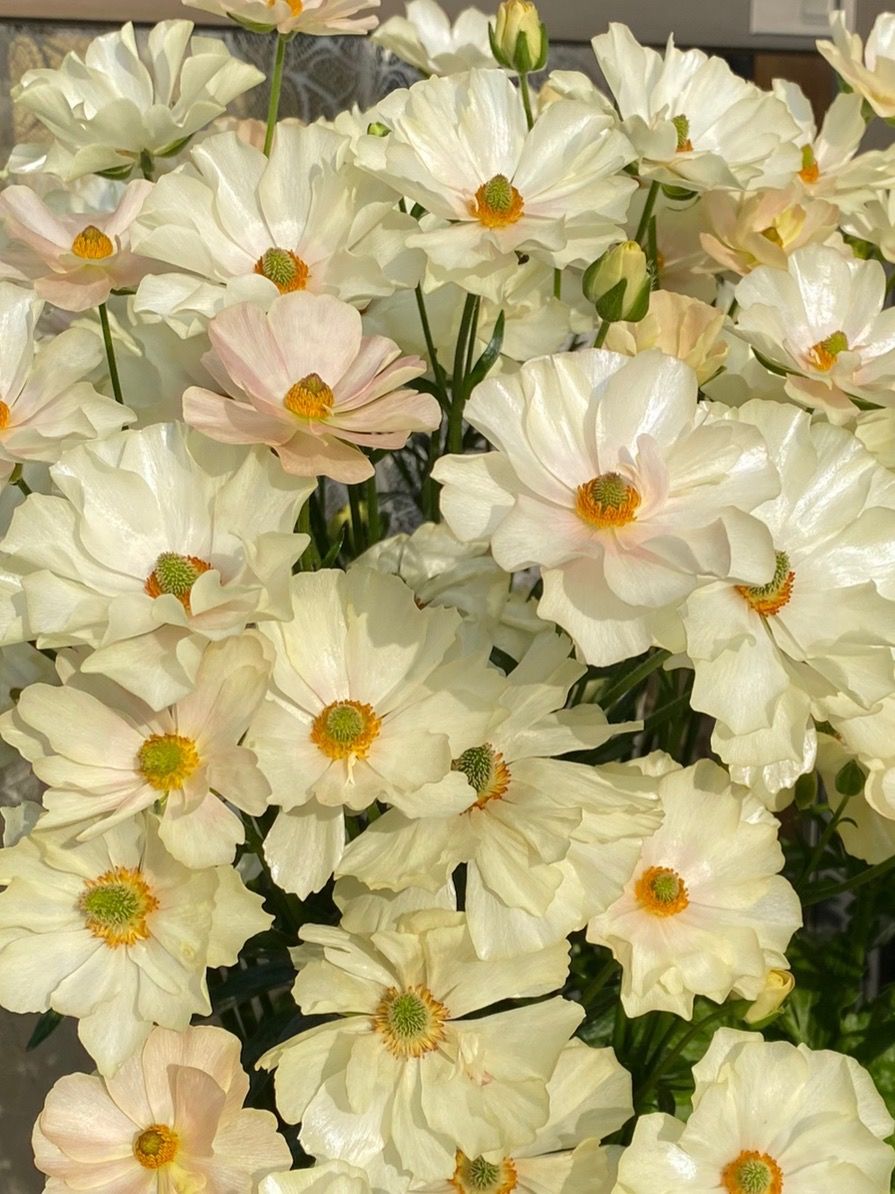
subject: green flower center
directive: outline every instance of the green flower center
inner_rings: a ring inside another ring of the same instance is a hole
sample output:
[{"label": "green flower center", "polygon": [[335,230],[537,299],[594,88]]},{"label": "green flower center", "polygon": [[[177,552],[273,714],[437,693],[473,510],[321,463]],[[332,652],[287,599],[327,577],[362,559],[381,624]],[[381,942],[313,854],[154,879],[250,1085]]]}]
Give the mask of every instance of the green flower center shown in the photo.
[{"label": "green flower center", "polygon": [[112,883],[86,892],[81,901],[81,907],[84,913],[106,926],[117,927],[131,922],[142,908],[139,892],[124,884]]},{"label": "green flower center", "polygon": [[502,797],[507,791],[511,776],[510,770],[503,760],[503,755],[488,743],[468,749],[452,762],[452,769],[463,773],[476,794],[475,806],[483,807],[488,801]]},{"label": "green flower center", "polygon": [[690,131],[690,124],[686,115],[678,114],[672,118],[672,122],[677,134],[677,143],[676,148],[677,152],[691,152],[693,148],[689,135]]},{"label": "green flower center", "polygon": [[154,570],[154,574],[162,593],[173,595],[179,598],[188,594],[201,572],[190,558],[173,552],[165,552],[158,557]]},{"label": "green flower center", "polygon": [[764,586],[736,586],[737,590],[754,610],[765,617],[777,614],[790,600],[796,573],[790,569],[790,562],[788,554],[784,552],[775,552],[775,570],[772,579]]},{"label": "green flower center", "polygon": [[272,247],[265,252],[255,265],[255,272],[263,276],[275,284],[281,293],[288,293],[306,288],[309,276],[309,266],[292,251],[276,247]]},{"label": "green flower center", "polygon": [[513,204],[513,188],[508,178],[501,174],[497,174],[484,184],[483,190],[484,198],[489,208],[495,212],[505,213],[510,211]]},{"label": "green flower center", "polygon": [[461,1150],[456,1155],[456,1168],[450,1183],[462,1194],[509,1194],[517,1188],[517,1170],[511,1158],[505,1158],[499,1162],[491,1162],[480,1156],[473,1159],[467,1157]]},{"label": "green flower center", "polygon": [[157,790],[166,791],[180,787],[198,768],[200,761],[194,740],[180,735],[169,734],[165,735],[154,735],[145,740],[138,753],[138,768],[148,783]]}]

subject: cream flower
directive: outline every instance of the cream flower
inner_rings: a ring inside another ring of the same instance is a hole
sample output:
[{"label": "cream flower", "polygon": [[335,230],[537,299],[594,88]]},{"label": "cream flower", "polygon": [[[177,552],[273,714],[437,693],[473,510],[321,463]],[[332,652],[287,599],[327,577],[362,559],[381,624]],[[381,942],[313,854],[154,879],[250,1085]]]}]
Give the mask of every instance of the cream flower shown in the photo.
[{"label": "cream flower", "polygon": [[193,36],[192,21],[162,21],[150,31],[145,52],[139,50],[132,22],[91,42],[83,58],[73,51],[67,54],[59,68],[28,70],[13,90],[14,103],[42,123],[55,138],[48,154],[44,145],[35,147],[41,155],[46,154],[43,170],[68,180],[109,169],[126,176],[145,154],[166,156],[176,151],[193,134],[225,111],[230,102],[264,80],[263,72],[234,58],[221,38]]},{"label": "cream flower", "polygon": [[287,474],[310,477],[324,475],[349,485],[374,476],[374,466],[360,448],[382,450],[402,448],[411,432],[435,430],[441,423],[441,409],[435,398],[406,387],[406,383],[425,372],[426,364],[418,357],[402,356],[397,343],[383,337],[364,337],[361,316],[356,309],[332,297],[297,292],[276,298],[267,313],[250,303],[224,310],[211,321],[209,332],[213,351],[203,362],[232,397],[193,387],[183,394],[184,420],[214,439],[226,443],[264,443],[272,446]]},{"label": "cream flower", "polygon": [[693,1070],[696,1086],[691,1114],[686,1124],[665,1114],[646,1115],[638,1121],[631,1144],[622,1156],[615,1194],[701,1194],[715,1191],[738,1194],[816,1194],[820,1190],[847,1190],[849,1194],[879,1194],[888,1187],[895,1154],[885,1141],[894,1124],[868,1073],[852,1058],[830,1051],[816,1051],[782,1041],[766,1042],[756,1034],[723,1029],[717,1031],[706,1054]]},{"label": "cream flower", "polygon": [[862,112],[862,97],[853,93],[841,93],[831,102],[818,131],[811,103],[798,84],[781,79],[773,79],[772,89],[786,105],[805,139],[802,145],[802,167],[798,175],[798,184],[810,195],[830,200],[843,212],[851,212],[864,201],[874,198],[881,187],[890,187],[895,180],[895,157],[892,150],[858,153],[867,125]]},{"label": "cream flower", "polygon": [[639,858],[619,900],[588,923],[587,940],[609,947],[623,968],[621,999],[627,1015],[636,1016],[651,1011],[668,1011],[692,1019],[694,995],[704,995],[721,1004],[731,993],[754,1000],[764,988],[767,970],[786,967],[784,952],[801,919],[800,902],[789,882],[778,874],[785,862],[777,840],[778,822],[753,797],[734,794],[725,771],[706,759],[693,767],[670,771],[659,779],[659,799],[663,815],[661,826],[644,842]]},{"label": "cream flower", "polygon": [[622,227],[635,182],[622,171],[632,154],[627,140],[613,128],[611,119],[574,100],[552,103],[529,133],[518,91],[504,72],[494,69],[425,80],[406,90],[393,92],[379,106],[379,119],[391,129],[387,137],[366,136],[357,143],[358,163],[445,223],[419,231],[407,243],[423,249],[441,277],[458,281],[465,289],[492,295],[522,253],[553,266],[586,265],[613,242],[623,239]]},{"label": "cream flower", "polygon": [[622,1126],[633,1113],[630,1075],[619,1065],[611,1049],[594,1049],[576,1039],[564,1047],[547,1087],[550,1101],[550,1117],[531,1142],[507,1153],[503,1150],[472,1158],[458,1150],[455,1170],[449,1181],[412,1182],[408,1189],[413,1194],[525,1194],[587,1194],[610,1188],[613,1165],[607,1150],[599,1147],[599,1141]]},{"label": "cream flower", "polygon": [[594,37],[592,47],[618,108],[624,130],[637,152],[641,176],[699,191],[720,188],[736,190],[785,185],[801,166],[797,141],[799,130],[786,107],[777,97],[736,76],[725,61],[696,49],[680,51],[670,36],[665,55],[640,45],[627,26],[612,22],[607,33]]},{"label": "cream flower", "polygon": [[490,47],[488,15],[475,8],[464,9],[453,23],[436,0],[406,0],[404,17],[392,16],[373,33],[373,41],[427,75],[449,75],[473,68],[495,66]]},{"label": "cream flower", "polygon": [[762,528],[744,513],[776,491],[778,483],[757,431],[707,424],[707,410],[697,404],[696,377],[684,363],[651,350],[631,359],[597,349],[529,361],[516,375],[488,379],[477,388],[466,408],[467,419],[498,449],[487,454],[442,457],[432,474],[444,485],[441,508],[450,528],[463,540],[489,538],[495,560],[508,571],[540,565],[545,586],[538,613],[569,632],[586,662],[605,666],[637,654],[651,646],[659,621],[670,617],[701,576],[749,573],[748,580],[762,580],[772,568],[773,556]]},{"label": "cream flower", "polygon": [[727,346],[720,337],[726,321],[724,312],[695,298],[665,290],[657,290],[651,294],[648,315],[636,324],[622,321],[612,323],[604,344],[607,349],[629,356],[653,348],[682,361],[693,369],[701,386],[723,368],[727,355]]},{"label": "cream flower", "polygon": [[35,832],[0,854],[0,883],[9,885],[0,896],[0,1005],[18,1013],[52,1010],[78,1018],[78,1035],[103,1075],[109,1076],[144,1043],[154,1023],[177,1030],[186,1029],[192,1014],[210,1015],[205,968],[234,964],[245,939],[269,927],[272,918],[261,910],[262,898],[249,892],[231,866],[195,871],[181,866],[165,851],[151,823],[133,820],[88,843],[73,845],[63,834]]},{"label": "cream flower", "polygon": [[50,1092],[33,1131],[36,1167],[50,1178],[46,1189],[60,1192],[102,1188],[105,1194],[163,1194],[170,1190],[254,1190],[265,1174],[289,1168],[292,1157],[271,1113],[242,1107],[250,1087],[240,1061],[240,1040],[221,1028],[201,1026],[177,1032],[155,1027],[138,1054],[134,1054],[112,1078],[73,1073],[59,1079]]},{"label": "cream flower", "polygon": [[[66,311],[80,312],[106,302],[112,290],[135,287],[151,265],[130,251],[130,229],[153,185],[140,179],[109,193],[110,210],[53,210],[29,186],[12,186],[0,193],[0,217],[10,242],[0,250],[0,271],[4,265],[11,267],[17,279],[27,279],[40,297]],[[82,208],[83,204],[70,203],[71,207]]]},{"label": "cream flower", "polygon": [[[271,692],[251,725],[247,740],[272,788],[272,801],[285,809],[266,839],[265,850],[276,883],[304,897],[325,884],[342,855],[345,841],[344,809],[357,813],[380,799],[413,816],[426,808],[425,788],[450,774],[452,760],[483,739],[500,685],[499,673],[455,643],[461,618],[450,609],[418,609],[412,591],[397,578],[357,565],[345,573],[329,569],[292,578],[293,621],[260,628],[273,645],[275,659]],[[456,805],[465,807],[465,785],[459,783],[453,794]]]},{"label": "cream flower", "polygon": [[736,194],[720,191],[706,193],[701,202],[706,229],[699,235],[703,249],[719,265],[737,275],[747,275],[759,265],[771,266],[776,270],[786,270],[789,256],[805,245],[827,242],[836,230],[840,216],[834,205],[806,195],[795,186],[781,190],[766,190]]},{"label": "cream flower", "polygon": [[282,35],[303,34],[317,36],[363,34],[376,27],[379,18],[365,10],[379,8],[380,0],[181,0],[184,5],[221,16],[226,16],[258,32],[277,30]]},{"label": "cream flower", "polygon": [[371,1185],[366,1172],[342,1161],[327,1161],[309,1168],[288,1173],[272,1175],[264,1179],[259,1188],[259,1194],[386,1194]]},{"label": "cream flower", "polygon": [[859,208],[846,214],[842,221],[843,231],[877,247],[882,257],[890,263],[895,262],[895,188],[877,193]]},{"label": "cream flower", "polygon": [[642,841],[656,827],[655,784],[633,764],[599,769],[557,760],[555,756],[596,748],[616,733],[637,729],[640,723],[608,724],[600,708],[589,704],[563,709],[570,689],[586,670],[569,660],[570,642],[549,630],[540,636],[509,676],[495,704],[495,713],[481,740],[454,758],[450,774],[420,790],[417,806],[407,815],[393,808],[349,844],[336,874],[354,876],[373,889],[425,888],[433,892],[445,885],[458,865],[466,864],[465,906],[470,937],[480,958],[506,957],[552,944],[577,929],[616,899],[634,864]]},{"label": "cream flower", "polygon": [[8,479],[17,465],[35,461],[54,463],[62,451],[84,441],[101,438],[116,431],[135,418],[133,412],[99,393],[87,379],[94,373],[102,358],[102,345],[98,337],[83,329],[66,330],[38,347],[34,331],[44,305],[32,293],[9,283],[0,282],[0,339],[4,348],[0,362],[0,482]]},{"label": "cream flower", "polygon": [[761,431],[781,476],[782,492],[753,511],[770,532],[777,562],[760,584],[748,585],[720,581],[704,585],[689,597],[682,610],[688,654],[696,673],[690,704],[717,719],[711,745],[729,767],[734,781],[752,786],[768,802],[813,768],[816,744],[812,715],[825,721],[827,704],[846,695],[865,711],[892,691],[891,645],[895,634],[894,606],[883,594],[893,583],[895,523],[891,479],[848,431],[823,422],[812,423],[808,414],[788,405],[755,400],[734,411],[718,408],[716,418],[750,424]]},{"label": "cream flower", "polygon": [[737,286],[737,331],[773,365],[789,373],[785,391],[798,402],[823,409],[840,422],[854,414],[856,409],[851,397],[862,398],[879,405],[895,405],[895,310],[884,310],[886,275],[880,263],[846,257],[833,248],[810,246],[793,253],[785,269],[757,268]]},{"label": "cream flower", "polygon": [[835,9],[831,14],[832,42],[823,40],[817,42],[817,49],[847,85],[863,99],[877,115],[887,119],[895,116],[895,14],[883,11],[876,17],[865,47],[861,37],[847,29],[845,11]]},{"label": "cream flower", "polygon": [[289,1122],[301,1122],[300,1140],[306,1151],[319,1158],[337,1158],[363,1168],[372,1161],[425,1180],[448,1178],[454,1172],[457,1147],[469,1157],[530,1142],[549,1119],[548,1083],[561,1051],[584,1014],[578,1006],[560,997],[468,1020],[468,1015],[508,998],[530,998],[551,992],[564,983],[568,965],[568,943],[498,962],[481,961],[475,956],[462,913],[433,910],[404,916],[394,929],[353,936],[338,928],[307,924],[300,931],[305,944],[292,952],[299,971],[293,996],[305,1015],[334,1014],[338,1017],[300,1034],[267,1053],[259,1064],[276,1070],[276,1095],[279,1112]]},{"label": "cream flower", "polygon": [[83,670],[108,675],[158,710],[190,692],[205,642],[238,633],[250,622],[289,615],[288,569],[306,547],[307,537],[290,533],[311,484],[286,478],[273,457],[262,450],[220,446],[176,424],[158,424],[140,431],[123,433],[72,450],[50,471],[62,497],[31,494],[15,513],[2,545],[21,588],[6,601],[25,619],[19,637],[38,640],[40,646],[86,645],[94,649]]},{"label": "cream flower", "polygon": [[331,294],[362,306],[373,297],[417,284],[425,260],[420,252],[407,249],[406,238],[417,228],[416,221],[396,210],[394,193],[383,183],[356,169],[350,157],[348,139],[322,127],[280,123],[270,159],[231,131],[207,138],[192,151],[192,163],[159,180],[134,230],[134,244],[140,253],[174,267],[178,271],[145,278],[134,302],[138,315],[165,319],[186,336],[204,330],[209,317],[225,306],[249,300],[267,307],[279,294],[300,290]]},{"label": "cream flower", "polygon": [[[854,857],[875,865],[895,856],[895,799],[880,812],[867,800],[872,783],[877,795],[886,795],[885,785],[895,794],[895,773],[891,767],[873,768],[867,775],[863,791],[852,797],[848,804],[846,812],[835,828],[847,852]],[[828,797],[834,804],[841,800],[841,794],[837,795],[836,781],[843,769],[862,765],[855,751],[836,735],[818,731],[817,740],[817,770],[823,781]]]},{"label": "cream flower", "polygon": [[37,776],[48,784],[41,830],[67,827],[82,842],[105,832],[113,825],[157,804],[160,812],[159,835],[172,856],[191,868],[231,863],[237,845],[245,839],[242,821],[228,804],[256,816],[265,810],[270,789],[257,767],[254,755],[238,744],[266,691],[269,669],[260,639],[249,634],[209,645],[197,670],[195,691],[158,715],[114,684],[76,674],[64,686],[30,685],[21,695],[14,710],[0,717],[0,734],[32,762]]}]

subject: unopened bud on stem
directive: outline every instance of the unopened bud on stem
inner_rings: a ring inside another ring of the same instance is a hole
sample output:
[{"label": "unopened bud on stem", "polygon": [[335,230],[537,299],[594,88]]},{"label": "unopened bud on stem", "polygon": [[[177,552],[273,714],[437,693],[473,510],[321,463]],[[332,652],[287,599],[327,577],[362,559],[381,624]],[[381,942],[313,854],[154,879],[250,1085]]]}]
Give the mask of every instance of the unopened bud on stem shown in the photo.
[{"label": "unopened bud on stem", "polygon": [[544,69],[547,61],[549,45],[546,29],[535,4],[530,0],[502,0],[498,9],[495,26],[488,26],[492,52],[497,61],[503,66],[523,74]]},{"label": "unopened bud on stem", "polygon": [[584,295],[596,308],[598,314],[605,321],[612,323],[620,321],[639,322],[646,316],[649,308],[651,281],[646,255],[637,241],[627,241],[609,249],[585,271],[582,283]]}]

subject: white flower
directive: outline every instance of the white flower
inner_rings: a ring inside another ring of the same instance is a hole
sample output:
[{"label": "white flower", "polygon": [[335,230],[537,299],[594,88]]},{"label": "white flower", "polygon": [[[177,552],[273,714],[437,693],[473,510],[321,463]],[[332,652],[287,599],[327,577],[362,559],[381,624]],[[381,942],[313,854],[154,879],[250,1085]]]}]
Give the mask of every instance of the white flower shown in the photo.
[{"label": "white flower", "polygon": [[387,137],[366,136],[357,143],[358,163],[439,218],[439,225],[416,232],[407,242],[423,249],[439,276],[459,282],[465,289],[490,294],[516,266],[519,252],[554,266],[585,265],[623,235],[621,229],[635,184],[622,170],[632,155],[628,141],[612,127],[611,119],[576,101],[558,101],[547,108],[529,133],[519,94],[504,71],[479,69],[446,78],[431,78],[388,96],[379,106],[379,119],[391,129]]},{"label": "white flower", "polygon": [[[330,570],[296,576],[292,582],[293,620],[260,628],[274,646],[273,680],[268,698],[253,721],[245,743],[255,752],[272,789],[272,801],[284,808],[264,844],[276,883],[303,896],[324,885],[341,857],[345,842],[344,810],[357,813],[380,799],[412,815],[426,809],[426,787],[450,774],[452,760],[480,741],[493,715],[493,703],[501,686],[499,672],[455,645],[460,619],[453,610],[417,607],[412,590],[398,578],[356,565],[346,573]],[[465,808],[465,783],[454,789],[454,803]]]},{"label": "white flower", "polygon": [[732,792],[726,772],[706,759],[692,768],[672,770],[659,778],[659,799],[663,815],[662,823],[643,844],[639,858],[619,900],[588,923],[588,940],[609,947],[623,968],[621,1000],[629,1017],[660,1009],[692,1019],[694,995],[704,995],[721,1004],[731,993],[754,1000],[764,988],[767,970],[786,967],[784,952],[802,917],[799,900],[789,882],[778,874],[785,860],[777,840],[778,821],[753,798]]},{"label": "white flower", "polygon": [[138,252],[174,267],[178,271],[145,278],[133,303],[137,315],[166,319],[185,336],[204,330],[208,319],[222,307],[249,300],[267,307],[279,294],[299,290],[326,293],[363,306],[369,299],[417,284],[425,260],[420,252],[408,249],[404,241],[416,228],[416,222],[395,209],[395,194],[382,182],[357,169],[349,156],[349,139],[322,127],[279,124],[270,159],[231,131],[207,138],[191,152],[192,163],[159,180],[132,234]]},{"label": "white flower", "polygon": [[891,148],[884,151],[874,150],[859,154],[858,150],[867,128],[862,111],[862,97],[853,93],[842,93],[836,96],[825,113],[821,128],[817,128],[811,103],[798,84],[781,79],[773,79],[772,90],[785,103],[801,131],[804,141],[801,147],[802,166],[797,177],[800,185],[811,195],[827,199],[844,212],[851,212],[863,201],[875,198],[880,188],[890,187],[895,180],[895,158]]},{"label": "white flower", "polygon": [[102,197],[102,207],[87,207],[77,193],[55,192],[52,207],[29,186],[10,186],[0,194],[0,217],[10,242],[0,250],[1,269],[16,280],[27,280],[39,296],[65,311],[80,312],[107,302],[113,289],[134,288],[149,268],[149,263],[130,252],[130,231],[153,184],[140,179],[123,186],[111,182]]},{"label": "white flower", "polygon": [[471,1158],[458,1150],[455,1171],[448,1181],[412,1182],[408,1189],[413,1194],[497,1194],[501,1191],[525,1194],[589,1194],[610,1187],[613,1164],[607,1149],[599,1148],[599,1141],[623,1125],[633,1112],[630,1075],[619,1065],[611,1049],[595,1049],[576,1039],[564,1047],[547,1087],[550,1101],[550,1117],[531,1142],[513,1150],[502,1150]]},{"label": "white flower", "polygon": [[240,818],[226,803],[256,816],[266,809],[269,790],[252,753],[238,744],[265,693],[269,671],[261,640],[248,634],[208,646],[197,671],[195,692],[156,715],[147,705],[102,678],[76,674],[63,686],[32,684],[23,691],[14,709],[0,718],[0,733],[33,764],[37,776],[48,784],[41,830],[65,827],[82,842],[158,803],[162,807],[158,834],[173,857],[191,868],[230,863],[245,834]]},{"label": "white flower", "polygon": [[272,918],[261,910],[261,898],[247,891],[231,866],[193,871],[176,862],[164,849],[151,823],[133,820],[88,843],[74,845],[57,833],[34,832],[0,854],[0,883],[8,885],[0,897],[0,1006],[21,1013],[52,1010],[78,1018],[78,1035],[104,1076],[110,1075],[143,1044],[154,1023],[177,1030],[186,1029],[192,1014],[210,1015],[205,968],[234,964],[245,939],[269,927]]},{"label": "white flower", "polygon": [[725,61],[696,49],[680,51],[670,36],[664,56],[639,44],[627,26],[612,22],[607,33],[595,37],[591,45],[618,107],[622,128],[631,141],[640,160],[640,175],[663,182],[696,190],[723,188],[736,190],[785,185],[801,167],[800,154],[796,144],[800,130],[779,98],[736,76]]},{"label": "white flower", "polygon": [[112,1078],[75,1073],[59,1078],[50,1092],[33,1131],[36,1166],[51,1178],[46,1188],[60,1192],[102,1188],[105,1194],[163,1194],[169,1190],[254,1190],[265,1174],[290,1167],[291,1153],[271,1113],[242,1107],[250,1087],[240,1062],[240,1040],[220,1028],[201,1026],[177,1033],[158,1027],[151,1032],[139,1054],[134,1054]]},{"label": "white flower", "polygon": [[785,270],[791,254],[808,244],[828,242],[835,232],[840,218],[839,211],[833,204],[811,197],[792,184],[784,189],[734,193],[723,191],[708,192],[700,201],[705,230],[700,233],[701,246],[714,262],[735,274],[747,275],[761,264],[778,270]]},{"label": "white flower", "polygon": [[895,310],[884,310],[886,276],[879,262],[858,260],[825,246],[808,246],[793,253],[785,269],[759,268],[738,284],[735,294],[738,303],[737,332],[774,365],[788,372],[785,392],[805,405],[820,407],[841,422],[855,412],[852,396],[883,405],[895,405]]},{"label": "white flower", "polygon": [[307,537],[291,533],[311,483],[287,478],[269,452],[215,444],[178,424],[158,424],[139,431],[122,433],[70,450],[50,471],[62,496],[30,495],[15,512],[1,547],[20,587],[6,598],[7,611],[0,610],[0,622],[13,622],[7,636],[38,640],[38,646],[86,645],[95,649],[83,669],[108,675],[158,710],[189,693],[205,642],[238,633],[250,622],[289,615],[289,568],[307,544]]},{"label": "white flower", "polygon": [[507,998],[532,998],[562,986],[568,967],[568,943],[502,961],[481,961],[475,956],[462,913],[434,910],[407,915],[393,929],[352,936],[339,928],[305,924],[300,933],[307,944],[292,952],[300,972],[294,987],[294,997],[305,1015],[336,1013],[337,1017],[288,1040],[265,1055],[259,1065],[276,1068],[276,1105],[287,1122],[300,1122],[302,1148],[320,1158],[338,1158],[363,1168],[372,1161],[425,1180],[451,1177],[457,1147],[470,1157],[531,1142],[549,1118],[548,1084],[561,1051],[584,1014],[578,1006],[559,997],[469,1020],[464,1017]]},{"label": "white flower", "polygon": [[842,222],[842,227],[845,232],[877,247],[883,258],[890,263],[895,261],[895,188],[877,193],[859,208],[846,214]]},{"label": "white flower", "polygon": [[555,756],[596,748],[615,733],[638,728],[639,723],[608,724],[600,708],[589,704],[563,709],[570,689],[586,670],[569,660],[570,642],[549,630],[540,636],[509,676],[495,704],[495,713],[480,741],[456,756],[450,774],[420,790],[417,806],[407,815],[397,808],[385,813],[349,844],[336,874],[352,875],[373,889],[425,888],[433,892],[447,883],[458,865],[466,864],[465,906],[470,937],[480,958],[506,957],[551,944],[579,928],[598,910],[602,911],[617,897],[635,862],[641,841],[658,823],[653,784],[634,764],[595,768],[557,760]]},{"label": "white flower", "polygon": [[259,1188],[259,1194],[385,1194],[380,1189],[372,1187],[366,1172],[342,1161],[326,1161],[307,1169],[269,1176],[263,1180]]},{"label": "white flower", "polygon": [[230,102],[264,80],[263,72],[232,57],[221,38],[192,36],[193,22],[176,20],[160,22],[150,31],[145,52],[140,54],[132,22],[93,40],[82,58],[72,50],[57,69],[28,70],[13,90],[14,103],[42,122],[55,139],[43,164],[43,170],[67,180],[110,169],[127,175],[144,154],[165,156],[176,151],[193,134],[224,112]]},{"label": "white flower", "polygon": [[892,63],[895,59],[895,14],[883,11],[876,17],[865,47],[860,36],[847,30],[845,11],[838,9],[831,12],[832,42],[823,40],[817,42],[817,49],[848,86],[862,98],[877,115],[887,119],[895,116],[895,86]]},{"label": "white flower", "polygon": [[666,1114],[650,1114],[639,1119],[631,1144],[622,1156],[615,1194],[674,1194],[725,1191],[729,1194],[816,1194],[822,1190],[847,1190],[849,1194],[880,1194],[888,1187],[895,1154],[885,1141],[894,1124],[868,1073],[852,1058],[830,1051],[816,1051],[782,1041],[766,1042],[756,1034],[723,1029],[717,1031],[707,1053],[692,1069],[696,1083],[692,1111],[686,1124]]},{"label": "white flower", "polygon": [[54,463],[62,451],[85,441],[101,438],[117,431],[136,417],[131,410],[100,394],[87,378],[93,374],[104,355],[99,337],[84,329],[66,330],[39,347],[34,332],[44,304],[30,292],[9,283],[0,282],[0,337],[4,348],[0,362],[0,481],[8,480],[16,465],[36,461]]},{"label": "white flower", "polygon": [[428,75],[450,75],[469,69],[495,66],[489,43],[489,20],[486,14],[474,8],[464,9],[453,23],[436,0],[407,0],[404,17],[394,16],[385,21],[372,35],[372,40],[401,59]]},{"label": "white flower", "polygon": [[302,34],[316,36],[327,36],[364,33],[376,27],[378,17],[363,10],[379,8],[380,0],[181,0],[185,5],[220,16],[226,16],[258,32],[275,30],[284,35]]},{"label": "white flower", "polygon": [[688,598],[682,610],[688,655],[696,673],[690,704],[717,719],[711,745],[729,767],[734,781],[752,786],[768,802],[813,768],[816,744],[812,715],[824,721],[826,704],[844,695],[866,710],[892,691],[891,643],[895,640],[895,607],[883,594],[893,584],[895,515],[891,478],[849,432],[824,422],[813,423],[808,414],[785,404],[755,400],[734,411],[718,408],[714,417],[752,425],[761,430],[783,482],[780,494],[753,511],[769,530],[777,562],[760,584],[746,585],[722,581],[703,585]]},{"label": "white flower", "polygon": [[612,323],[604,345],[609,350],[632,356],[652,348],[679,359],[693,369],[700,384],[705,383],[723,367],[727,356],[727,346],[721,338],[721,332],[725,324],[725,312],[689,296],[662,289],[651,292],[648,314],[636,324],[622,321]]},{"label": "white flower", "polygon": [[529,361],[516,375],[489,378],[476,389],[466,408],[466,417],[498,450],[486,454],[442,457],[432,474],[444,485],[441,508],[450,528],[463,540],[489,538],[494,559],[508,571],[540,565],[544,584],[539,616],[555,621],[572,636],[586,662],[599,665],[612,664],[649,648],[661,619],[667,620],[703,575],[767,577],[773,556],[761,527],[744,512],[776,492],[778,483],[758,432],[707,423],[707,408],[698,405],[696,377],[684,363],[651,350],[631,359],[600,350],[588,350]]}]

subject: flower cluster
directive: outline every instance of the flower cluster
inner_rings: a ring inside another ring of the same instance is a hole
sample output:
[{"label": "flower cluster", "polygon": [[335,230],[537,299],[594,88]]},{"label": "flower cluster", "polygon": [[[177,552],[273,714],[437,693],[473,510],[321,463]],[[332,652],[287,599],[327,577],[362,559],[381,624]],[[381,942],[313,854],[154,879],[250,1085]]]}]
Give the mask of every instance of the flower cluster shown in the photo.
[{"label": "flower cluster", "polygon": [[[369,32],[379,0],[183,0],[265,38],[273,55],[267,125],[227,115],[228,105],[265,78],[184,19],[104,34],[55,70],[27,71],[12,98],[47,134],[12,151],[0,196],[0,1008],[38,1015],[35,1044],[70,1016],[97,1072],[64,1076],[48,1094],[32,1142],[50,1194],[514,1194],[884,1194],[894,1169],[891,1022],[895,993],[874,953],[892,937],[886,880],[895,865],[895,204],[895,150],[860,149],[869,119],[895,120],[894,14],[881,15],[865,47],[838,15],[820,50],[845,85],[819,125],[798,86],[779,80],[766,92],[702,50],[645,48],[619,23],[592,39],[595,75],[549,70],[549,32],[531,0],[448,18],[434,0],[412,0],[373,37],[423,76],[365,110],[305,124],[279,111],[284,67],[294,37]],[[809,909],[851,892],[824,920]]]}]

